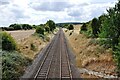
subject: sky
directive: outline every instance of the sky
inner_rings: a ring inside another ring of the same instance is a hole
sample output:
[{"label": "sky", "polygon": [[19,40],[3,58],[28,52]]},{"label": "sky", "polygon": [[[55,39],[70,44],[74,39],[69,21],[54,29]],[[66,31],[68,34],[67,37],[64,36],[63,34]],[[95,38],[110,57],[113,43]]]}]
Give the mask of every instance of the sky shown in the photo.
[{"label": "sky", "polygon": [[95,17],[98,17],[104,13],[106,13],[106,9],[109,9],[109,7],[114,7],[117,0],[0,0],[0,26],[3,27],[7,27],[11,24],[17,23],[20,24],[32,24],[30,25],[36,24],[34,25],[42,24],[46,23],[48,20],[52,20],[56,22],[54,23],[69,22],[86,22],[90,20]]}]

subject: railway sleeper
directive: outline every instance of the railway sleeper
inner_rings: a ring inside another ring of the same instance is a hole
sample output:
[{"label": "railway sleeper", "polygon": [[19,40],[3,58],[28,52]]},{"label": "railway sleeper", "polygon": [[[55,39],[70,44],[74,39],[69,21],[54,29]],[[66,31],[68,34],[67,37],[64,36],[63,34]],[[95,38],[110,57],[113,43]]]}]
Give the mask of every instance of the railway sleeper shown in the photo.
[{"label": "railway sleeper", "polygon": [[62,78],[70,78],[70,76],[62,76]]}]

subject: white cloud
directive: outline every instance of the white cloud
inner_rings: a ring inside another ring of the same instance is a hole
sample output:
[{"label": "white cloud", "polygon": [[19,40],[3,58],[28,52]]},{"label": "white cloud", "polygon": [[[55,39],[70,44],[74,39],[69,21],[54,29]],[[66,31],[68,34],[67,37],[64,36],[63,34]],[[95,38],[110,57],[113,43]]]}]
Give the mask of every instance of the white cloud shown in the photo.
[{"label": "white cloud", "polygon": [[13,23],[22,23],[37,24],[44,23],[48,20],[51,19],[55,21],[56,22],[61,22],[78,21],[87,21],[93,18],[93,17],[97,17],[101,15],[102,13],[106,11],[106,8],[112,7],[116,4],[114,3],[118,0],[99,0],[101,1],[95,0],[62,0],[4,0],[0,1],[0,26],[8,26]]},{"label": "white cloud", "polygon": [[114,3],[108,2],[105,3],[105,2],[100,3],[96,2],[97,3],[90,2],[92,3],[85,3],[81,4],[81,3],[73,7],[69,10],[68,11],[68,15],[75,18],[77,20],[78,18],[78,20],[83,22],[88,21],[95,17],[99,17],[101,14],[106,13],[106,9],[108,9],[110,7],[114,7],[115,3],[114,1]]},{"label": "white cloud", "polygon": [[41,2],[39,3],[31,3],[30,6],[34,9],[40,11],[64,11],[65,8],[68,8],[72,6],[72,5],[67,2]]}]

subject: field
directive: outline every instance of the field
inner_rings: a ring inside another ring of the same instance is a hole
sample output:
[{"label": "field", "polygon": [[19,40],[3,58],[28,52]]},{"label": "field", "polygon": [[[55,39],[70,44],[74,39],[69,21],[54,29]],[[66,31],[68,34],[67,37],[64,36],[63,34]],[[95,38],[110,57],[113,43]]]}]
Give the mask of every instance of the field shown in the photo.
[{"label": "field", "polygon": [[36,31],[34,30],[18,30],[14,31],[5,31],[10,34],[11,34],[11,35],[18,43],[21,39],[22,40],[28,37],[34,33]]}]

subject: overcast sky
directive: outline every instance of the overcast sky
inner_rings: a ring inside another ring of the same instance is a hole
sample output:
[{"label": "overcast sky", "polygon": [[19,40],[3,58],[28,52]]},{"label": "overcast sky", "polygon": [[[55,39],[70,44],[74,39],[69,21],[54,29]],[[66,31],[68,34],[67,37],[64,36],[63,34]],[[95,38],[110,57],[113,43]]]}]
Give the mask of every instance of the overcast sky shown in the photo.
[{"label": "overcast sky", "polygon": [[23,23],[32,24],[39,24],[44,23],[48,20],[50,19],[55,21],[56,23],[63,22],[85,22],[90,20],[95,17],[97,17],[106,12],[106,8],[107,9],[110,7],[114,7],[114,6],[117,1],[118,0],[0,0],[0,26],[6,26],[6,27],[10,25],[11,24],[16,23],[25,24]]}]

